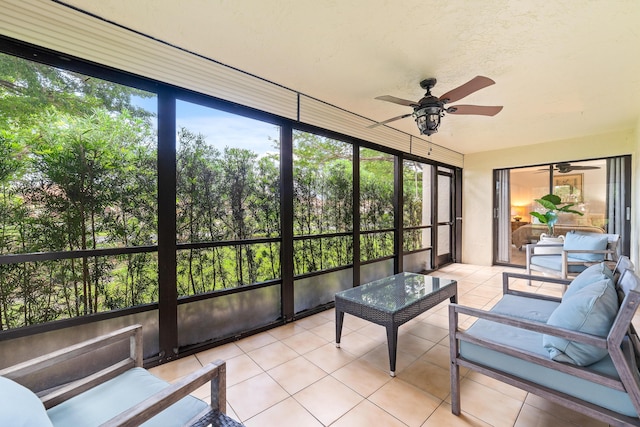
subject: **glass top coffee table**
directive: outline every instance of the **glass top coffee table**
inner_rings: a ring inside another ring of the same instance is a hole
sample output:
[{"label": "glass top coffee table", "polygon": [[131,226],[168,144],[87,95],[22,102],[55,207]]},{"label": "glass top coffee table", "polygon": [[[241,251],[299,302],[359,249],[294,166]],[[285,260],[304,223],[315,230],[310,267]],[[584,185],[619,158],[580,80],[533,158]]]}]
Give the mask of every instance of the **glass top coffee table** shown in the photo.
[{"label": "glass top coffee table", "polygon": [[398,330],[399,326],[414,318],[418,315],[448,299],[453,303],[457,302],[457,282],[453,280],[405,272],[381,279],[350,289],[336,293],[335,298],[336,326],[336,347],[340,347],[341,332],[345,313],[367,320],[385,327],[387,332],[390,366],[390,376],[395,376]]}]

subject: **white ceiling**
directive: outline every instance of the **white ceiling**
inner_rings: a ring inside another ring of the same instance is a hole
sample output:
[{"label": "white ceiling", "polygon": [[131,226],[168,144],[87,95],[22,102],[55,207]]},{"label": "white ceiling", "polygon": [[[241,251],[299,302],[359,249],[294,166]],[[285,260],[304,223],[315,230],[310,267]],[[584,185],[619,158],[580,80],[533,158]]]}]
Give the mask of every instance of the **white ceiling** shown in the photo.
[{"label": "white ceiling", "polygon": [[[418,83],[426,77],[436,77],[438,82],[432,93],[438,96],[480,74],[496,80],[496,84],[460,100],[458,104],[503,105],[505,109],[495,117],[451,115],[444,116],[439,132],[428,138],[433,142],[464,154],[635,128],[640,121],[640,0],[448,0],[100,0],[63,0],[67,4],[161,40],[229,65],[376,121],[411,112],[410,108],[373,99],[384,94],[417,101],[424,93]],[[395,128],[414,135],[420,135],[411,117],[389,124]]]}]

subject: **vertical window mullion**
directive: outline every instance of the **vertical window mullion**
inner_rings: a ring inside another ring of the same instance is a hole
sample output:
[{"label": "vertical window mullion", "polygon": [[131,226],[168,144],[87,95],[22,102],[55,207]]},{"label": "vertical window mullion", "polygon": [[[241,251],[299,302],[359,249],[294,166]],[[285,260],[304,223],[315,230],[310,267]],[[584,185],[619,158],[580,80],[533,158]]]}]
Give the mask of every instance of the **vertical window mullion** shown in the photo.
[{"label": "vertical window mullion", "polygon": [[176,100],[172,91],[160,90],[158,98],[158,246],[159,338],[159,357],[161,363],[177,358],[178,348],[176,264],[176,164]]},{"label": "vertical window mullion", "polygon": [[403,177],[403,158],[400,154],[394,157],[394,173],[395,177],[394,184],[394,265],[394,273],[396,274],[403,271],[403,208],[404,204],[403,189],[404,182]]},{"label": "vertical window mullion", "polygon": [[281,266],[282,288],[281,296],[282,300],[282,314],[285,321],[293,320],[294,312],[294,244],[293,240],[294,234],[294,205],[293,201],[294,195],[293,160],[293,131],[291,125],[286,125],[281,128],[281,204],[281,237],[282,241],[281,248]]},{"label": "vertical window mullion", "polygon": [[353,151],[352,165],[353,169],[353,194],[352,213],[353,221],[353,285],[357,287],[360,283],[361,256],[360,249],[360,229],[361,229],[360,214],[360,146],[354,144]]}]

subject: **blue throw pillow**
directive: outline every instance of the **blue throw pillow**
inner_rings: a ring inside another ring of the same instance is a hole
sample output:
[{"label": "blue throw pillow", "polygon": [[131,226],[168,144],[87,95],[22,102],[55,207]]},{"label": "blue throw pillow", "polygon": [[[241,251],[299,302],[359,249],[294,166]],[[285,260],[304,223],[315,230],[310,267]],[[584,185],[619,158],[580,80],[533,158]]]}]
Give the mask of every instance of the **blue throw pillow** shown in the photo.
[{"label": "blue throw pillow", "polygon": [[53,427],[51,422],[48,417],[44,406],[38,397],[31,391],[25,387],[7,378],[0,377],[0,424],[15,427]]},{"label": "blue throw pillow", "polygon": [[[618,308],[618,297],[613,283],[609,278],[588,285],[577,291],[569,297],[565,297],[548,319],[547,324],[603,337],[607,336],[617,314]],[[552,359],[561,362],[569,363],[581,366],[587,366],[600,360],[608,354],[606,349],[599,348],[550,335],[543,335],[543,344]]]},{"label": "blue throw pillow", "polygon": [[599,281],[609,279],[614,280],[613,273],[604,262],[588,267],[572,280],[565,293],[563,298],[568,298],[576,292],[588,285]]},{"label": "blue throw pillow", "polygon": [[[580,234],[572,232],[566,233],[563,249],[568,250],[604,250],[607,248],[608,240],[608,236],[604,234]],[[593,262],[604,261],[604,254],[600,253],[569,253],[570,257],[586,261]]]}]

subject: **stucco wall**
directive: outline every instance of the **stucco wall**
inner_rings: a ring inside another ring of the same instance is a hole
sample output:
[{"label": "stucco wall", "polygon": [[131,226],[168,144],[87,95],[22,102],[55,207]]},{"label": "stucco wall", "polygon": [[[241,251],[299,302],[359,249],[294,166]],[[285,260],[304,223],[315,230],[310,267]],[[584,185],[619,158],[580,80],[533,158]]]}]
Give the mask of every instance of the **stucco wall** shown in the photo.
[{"label": "stucco wall", "polygon": [[[640,133],[635,130],[618,132],[543,143],[502,150],[489,151],[465,155],[463,175],[463,241],[462,262],[479,265],[493,265],[493,221],[492,217],[493,201],[493,170],[503,168],[599,158],[620,155],[636,154],[640,149]],[[637,206],[640,199],[640,171],[633,155],[634,176],[632,180],[634,188],[633,206]],[[632,239],[631,259],[638,265],[638,239]],[[637,209],[632,211],[632,236],[637,235]]]}]

